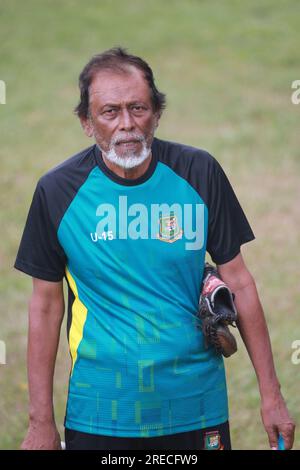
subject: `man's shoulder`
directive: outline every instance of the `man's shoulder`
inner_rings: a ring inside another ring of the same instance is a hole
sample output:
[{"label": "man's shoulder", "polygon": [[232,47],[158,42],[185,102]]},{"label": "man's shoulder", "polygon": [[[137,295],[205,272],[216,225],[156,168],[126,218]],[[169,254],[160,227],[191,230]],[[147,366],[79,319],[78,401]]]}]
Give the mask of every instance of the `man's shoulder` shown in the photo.
[{"label": "man's shoulder", "polygon": [[202,168],[206,167],[211,168],[218,163],[215,157],[209,152],[201,147],[197,147],[183,143],[160,139],[156,139],[159,150],[159,160],[164,163],[172,167],[174,166],[178,167],[182,166],[184,167],[192,165],[196,167]]},{"label": "man's shoulder", "polygon": [[73,184],[77,180],[79,182],[86,177],[95,165],[94,151],[95,145],[92,145],[70,156],[55,166],[51,168],[39,178],[38,185],[46,189],[50,189],[51,187],[66,183],[73,181]]}]

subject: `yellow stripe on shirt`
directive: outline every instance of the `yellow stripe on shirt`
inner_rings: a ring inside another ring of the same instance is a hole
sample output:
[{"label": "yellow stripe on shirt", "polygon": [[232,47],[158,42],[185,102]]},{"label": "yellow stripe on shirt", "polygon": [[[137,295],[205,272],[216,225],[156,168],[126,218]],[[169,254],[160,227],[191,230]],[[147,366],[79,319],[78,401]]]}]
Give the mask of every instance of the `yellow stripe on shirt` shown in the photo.
[{"label": "yellow stripe on shirt", "polygon": [[70,330],[69,335],[69,346],[72,359],[72,367],[71,376],[73,373],[74,368],[77,358],[77,353],[79,345],[83,337],[83,330],[87,315],[87,309],[79,298],[78,294],[78,290],[74,279],[66,267],[66,275],[71,289],[74,295],[75,299],[72,306],[72,318]]}]

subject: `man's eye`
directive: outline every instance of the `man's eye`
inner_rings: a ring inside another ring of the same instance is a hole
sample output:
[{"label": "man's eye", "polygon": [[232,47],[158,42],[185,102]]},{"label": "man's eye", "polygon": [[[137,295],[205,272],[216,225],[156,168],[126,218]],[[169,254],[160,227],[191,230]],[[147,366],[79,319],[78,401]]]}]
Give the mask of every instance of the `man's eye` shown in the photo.
[{"label": "man's eye", "polygon": [[132,107],[133,111],[140,112],[141,112],[145,111],[145,107],[140,105],[135,105]]},{"label": "man's eye", "polygon": [[117,113],[117,110],[113,108],[108,108],[110,109],[104,109],[106,110],[102,112],[104,113],[102,113],[104,117],[111,118],[115,117]]}]

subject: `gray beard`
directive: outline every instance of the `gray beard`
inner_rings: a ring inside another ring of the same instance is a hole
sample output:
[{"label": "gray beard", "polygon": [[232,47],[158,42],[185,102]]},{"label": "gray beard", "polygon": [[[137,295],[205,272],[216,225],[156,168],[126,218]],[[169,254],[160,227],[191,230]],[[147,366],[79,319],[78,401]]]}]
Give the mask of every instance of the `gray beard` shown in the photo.
[{"label": "gray beard", "polygon": [[124,169],[130,169],[140,165],[148,158],[151,152],[151,148],[148,148],[144,140],[142,143],[142,150],[138,154],[134,153],[127,153],[121,157],[117,155],[115,149],[114,145],[112,145],[108,152],[102,152],[105,157],[109,161],[114,164],[115,164]]}]

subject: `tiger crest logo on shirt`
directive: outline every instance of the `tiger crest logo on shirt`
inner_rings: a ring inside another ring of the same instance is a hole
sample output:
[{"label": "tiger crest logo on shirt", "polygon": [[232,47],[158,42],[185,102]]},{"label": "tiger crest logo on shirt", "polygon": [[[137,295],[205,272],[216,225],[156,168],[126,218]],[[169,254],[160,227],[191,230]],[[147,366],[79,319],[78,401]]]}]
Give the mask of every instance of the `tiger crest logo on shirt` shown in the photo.
[{"label": "tiger crest logo on shirt", "polygon": [[217,431],[213,431],[211,432],[206,432],[204,438],[204,449],[207,450],[224,450],[224,446],[221,442],[221,437],[219,432]]},{"label": "tiger crest logo on shirt", "polygon": [[172,243],[181,238],[182,238],[183,230],[179,227],[178,223],[177,218],[174,214],[174,211],[171,211],[169,216],[164,216],[160,213],[159,220],[159,233],[157,234],[157,238],[168,243]]}]

